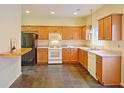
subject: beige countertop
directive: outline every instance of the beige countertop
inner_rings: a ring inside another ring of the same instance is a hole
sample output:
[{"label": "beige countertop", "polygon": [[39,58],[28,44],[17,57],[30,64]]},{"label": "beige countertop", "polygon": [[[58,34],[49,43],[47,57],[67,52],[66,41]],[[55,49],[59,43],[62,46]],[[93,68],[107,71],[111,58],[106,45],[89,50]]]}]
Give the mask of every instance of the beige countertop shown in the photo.
[{"label": "beige countertop", "polygon": [[21,56],[27,53],[33,49],[31,48],[23,48],[19,49],[11,53],[12,52],[0,53],[0,56],[4,57],[3,56],[7,57],[5,56],[12,57]]},{"label": "beige countertop", "polygon": [[[95,49],[97,50],[90,49],[90,47],[86,47],[74,46],[70,46],[68,47],[60,47],[63,48],[78,48],[86,51],[90,53],[93,53],[100,56],[104,57],[117,56],[121,56],[121,51],[117,51],[105,50],[99,50]],[[50,48],[48,47],[37,47],[40,48]]]}]

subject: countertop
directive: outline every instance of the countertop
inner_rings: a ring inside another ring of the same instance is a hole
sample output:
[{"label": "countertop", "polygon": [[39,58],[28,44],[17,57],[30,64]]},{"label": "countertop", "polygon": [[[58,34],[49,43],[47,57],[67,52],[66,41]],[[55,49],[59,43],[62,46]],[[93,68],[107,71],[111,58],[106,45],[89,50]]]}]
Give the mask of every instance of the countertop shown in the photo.
[{"label": "countertop", "polygon": [[[100,50],[102,49],[98,50],[100,49],[94,49],[96,50],[89,48],[91,47],[84,47],[80,46],[82,47],[78,46],[71,46],[67,47],[60,47],[63,48],[78,48],[82,50],[84,50],[90,53],[91,53],[104,57],[117,56],[121,56],[121,51],[117,51],[105,50]],[[50,48],[48,47],[37,47],[40,48]]]},{"label": "countertop", "polygon": [[4,53],[0,53],[0,56],[5,57],[14,57],[23,55],[27,53],[33,49],[31,48],[22,48],[20,49],[19,49],[15,51],[11,52],[13,53],[8,52]]}]

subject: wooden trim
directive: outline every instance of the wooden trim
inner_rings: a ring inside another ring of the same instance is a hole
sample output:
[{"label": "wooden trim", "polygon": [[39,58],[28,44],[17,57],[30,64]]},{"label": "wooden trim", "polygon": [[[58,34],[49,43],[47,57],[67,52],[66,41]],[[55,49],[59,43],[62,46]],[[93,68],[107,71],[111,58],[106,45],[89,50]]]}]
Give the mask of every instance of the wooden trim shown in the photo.
[{"label": "wooden trim", "polygon": [[33,27],[82,27],[87,25],[77,26],[58,26],[54,25],[56,26],[44,25],[21,25],[23,28],[23,26],[26,27],[26,26]]},{"label": "wooden trim", "polygon": [[98,21],[110,16],[117,15],[121,15],[122,16],[124,14],[120,13],[113,13],[111,14],[110,14],[99,19],[98,20]]}]

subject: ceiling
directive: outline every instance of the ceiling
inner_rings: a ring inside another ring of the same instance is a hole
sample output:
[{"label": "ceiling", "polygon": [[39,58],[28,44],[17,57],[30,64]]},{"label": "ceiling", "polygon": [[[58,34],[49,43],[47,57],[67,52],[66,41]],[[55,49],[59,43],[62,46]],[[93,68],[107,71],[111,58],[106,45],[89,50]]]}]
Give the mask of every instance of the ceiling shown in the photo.
[{"label": "ceiling", "polygon": [[[24,4],[26,5],[22,5],[22,16],[33,16],[38,17],[36,16],[40,17],[38,16],[43,17],[84,17],[90,14],[90,12],[91,14],[90,9],[93,9],[93,13],[94,12],[98,9],[104,6],[102,5],[104,4]],[[29,14],[25,13],[26,10],[29,10],[30,12]],[[52,15],[50,12],[53,11],[56,13]],[[75,12],[79,13],[76,15],[72,14]]]}]

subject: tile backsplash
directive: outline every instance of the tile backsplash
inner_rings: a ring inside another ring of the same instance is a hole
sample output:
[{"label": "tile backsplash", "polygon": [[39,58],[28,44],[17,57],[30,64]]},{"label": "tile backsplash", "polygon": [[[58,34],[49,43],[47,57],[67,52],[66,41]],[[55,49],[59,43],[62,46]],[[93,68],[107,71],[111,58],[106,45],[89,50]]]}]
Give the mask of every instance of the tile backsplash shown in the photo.
[{"label": "tile backsplash", "polygon": [[[115,50],[120,51],[122,48],[123,50],[124,44],[122,41],[108,41],[102,40],[104,41],[100,41],[102,42],[102,46],[98,47],[100,46],[96,46],[101,49],[113,50],[117,51]],[[63,47],[64,46],[89,46],[90,45],[90,41],[80,40],[63,40],[61,42]],[[48,47],[49,45],[49,40],[38,40],[37,43],[37,47]]]},{"label": "tile backsplash", "polygon": [[121,50],[122,46],[122,41],[102,41],[103,43],[103,48],[109,50]]},{"label": "tile backsplash", "polygon": [[[62,45],[63,46],[87,46],[89,41],[81,40],[63,40],[61,41]],[[37,43],[37,47],[41,47],[40,46],[44,47],[48,47],[49,45],[49,40],[38,40]]]}]

